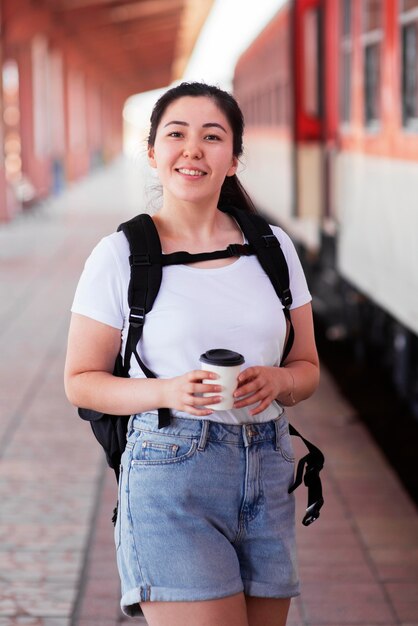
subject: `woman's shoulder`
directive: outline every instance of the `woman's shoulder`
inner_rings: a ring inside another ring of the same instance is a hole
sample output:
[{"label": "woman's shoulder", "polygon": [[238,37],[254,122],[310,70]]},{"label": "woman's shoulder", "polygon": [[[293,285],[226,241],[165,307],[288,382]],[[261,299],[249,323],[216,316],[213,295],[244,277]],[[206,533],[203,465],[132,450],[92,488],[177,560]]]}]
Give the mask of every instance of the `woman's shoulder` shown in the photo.
[{"label": "woman's shoulder", "polygon": [[119,255],[124,255],[129,252],[129,245],[127,239],[124,234],[120,231],[117,231],[105,236],[99,241],[98,246],[102,246],[106,248]]},{"label": "woman's shoulder", "polygon": [[295,246],[290,236],[281,228],[277,226],[271,225],[272,231],[278,239],[287,263],[289,272],[289,277],[293,300],[292,309],[304,305],[311,301],[311,297],[301,263]]},{"label": "woman's shoulder", "polygon": [[130,272],[129,257],[129,245],[123,233],[116,232],[109,235],[104,236],[96,245],[91,252],[85,263],[83,273],[83,280],[88,282],[104,284],[114,283],[122,285],[124,289],[129,281]]},{"label": "woman's shoulder", "polygon": [[99,263],[113,263],[116,261],[118,265],[129,265],[129,245],[126,238],[122,232],[115,232],[103,237],[95,246],[90,256],[91,260]]},{"label": "woman's shoulder", "polygon": [[292,254],[295,252],[295,247],[293,242],[290,236],[279,226],[270,224],[270,226],[274,234],[277,238],[285,254],[289,253]]}]

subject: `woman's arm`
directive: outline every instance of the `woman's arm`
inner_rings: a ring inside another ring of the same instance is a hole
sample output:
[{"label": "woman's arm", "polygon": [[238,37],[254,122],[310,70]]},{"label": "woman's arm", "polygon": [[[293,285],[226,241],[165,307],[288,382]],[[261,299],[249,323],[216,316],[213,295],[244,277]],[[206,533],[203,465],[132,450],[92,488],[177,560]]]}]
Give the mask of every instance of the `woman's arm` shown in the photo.
[{"label": "woman's arm", "polygon": [[[282,367],[255,366],[246,369],[239,376],[239,385],[235,395],[237,399],[234,406],[239,409],[259,401],[258,405],[250,414],[255,415],[266,409],[272,401],[276,399],[284,406],[291,406],[309,397],[317,388],[319,381],[319,361],[315,343],[311,305],[307,304],[294,309],[290,312],[295,334],[295,339],[291,351]],[[238,398],[251,394],[242,401]]]},{"label": "woman's arm", "polygon": [[194,395],[212,391],[221,391],[220,387],[200,383],[205,378],[217,378],[206,372],[198,370],[170,379],[136,379],[116,377],[112,374],[116,357],[120,350],[121,342],[121,331],[110,326],[79,314],[73,314],[70,326],[64,379],[66,394],[70,402],[74,405],[116,415],[132,414],[165,407],[172,408],[200,416],[210,415],[213,411],[208,409],[200,409],[208,400]]}]

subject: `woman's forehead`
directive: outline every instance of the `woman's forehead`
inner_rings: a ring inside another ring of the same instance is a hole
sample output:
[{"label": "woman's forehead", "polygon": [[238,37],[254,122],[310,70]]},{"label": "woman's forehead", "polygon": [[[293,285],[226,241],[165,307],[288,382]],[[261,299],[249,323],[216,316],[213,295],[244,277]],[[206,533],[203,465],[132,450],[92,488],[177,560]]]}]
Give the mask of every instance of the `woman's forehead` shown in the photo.
[{"label": "woman's forehead", "polygon": [[227,118],[213,98],[206,96],[184,96],[172,102],[166,109],[161,119],[160,126],[164,126],[167,122],[174,121],[180,121],[188,123],[200,123],[204,124],[210,122],[218,122],[227,126],[230,131],[230,126]]}]

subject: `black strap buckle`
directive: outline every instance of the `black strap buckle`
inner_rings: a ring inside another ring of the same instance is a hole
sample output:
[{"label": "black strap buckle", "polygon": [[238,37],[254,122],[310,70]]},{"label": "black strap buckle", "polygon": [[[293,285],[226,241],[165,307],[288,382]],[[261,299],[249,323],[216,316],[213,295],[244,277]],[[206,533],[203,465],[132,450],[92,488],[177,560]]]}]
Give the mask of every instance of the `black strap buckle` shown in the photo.
[{"label": "black strap buckle", "polygon": [[134,266],[146,266],[151,265],[150,256],[149,254],[134,254],[129,256],[131,257],[129,258],[131,267]]},{"label": "black strap buckle", "polygon": [[231,257],[239,257],[244,255],[248,255],[248,246],[247,246],[240,244],[229,244],[226,249]]},{"label": "black strap buckle", "polygon": [[277,247],[280,245],[277,238],[274,234],[270,234],[266,235],[261,236],[263,241],[264,241],[265,247],[269,248],[273,247]]},{"label": "black strap buckle", "polygon": [[297,469],[295,481],[288,491],[290,495],[303,481],[308,489],[308,504],[305,515],[302,521],[303,526],[307,526],[314,522],[320,516],[320,510],[324,504],[324,500],[322,496],[322,488],[319,474],[324,465],[324,456],[316,447],[315,451],[311,451],[299,461]]},{"label": "black strap buckle", "polygon": [[130,311],[129,319],[129,323],[135,328],[137,328],[144,325],[145,317],[145,309],[140,307],[132,307]]},{"label": "black strap buckle", "polygon": [[307,507],[305,516],[302,521],[303,526],[308,526],[318,519],[320,515],[320,510],[324,504],[324,500],[321,496],[321,498],[309,506]]}]

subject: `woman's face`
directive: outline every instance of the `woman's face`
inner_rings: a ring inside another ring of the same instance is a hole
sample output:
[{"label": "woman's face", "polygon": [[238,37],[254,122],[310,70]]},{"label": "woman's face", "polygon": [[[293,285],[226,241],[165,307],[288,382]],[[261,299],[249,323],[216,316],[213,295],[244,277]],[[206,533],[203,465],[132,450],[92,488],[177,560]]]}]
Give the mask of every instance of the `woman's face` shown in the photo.
[{"label": "woman's face", "polygon": [[189,202],[199,204],[217,203],[222,185],[226,176],[232,176],[236,171],[238,160],[233,154],[233,132],[226,117],[212,98],[204,96],[195,97],[186,96],[178,99],[169,105],[163,115],[157,130],[154,146],[149,148],[148,155],[151,166],[156,168],[164,191],[164,200]]}]

